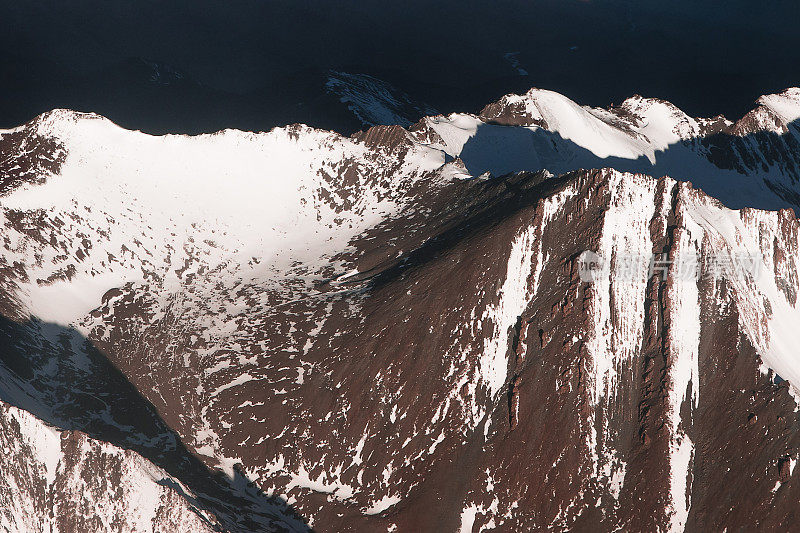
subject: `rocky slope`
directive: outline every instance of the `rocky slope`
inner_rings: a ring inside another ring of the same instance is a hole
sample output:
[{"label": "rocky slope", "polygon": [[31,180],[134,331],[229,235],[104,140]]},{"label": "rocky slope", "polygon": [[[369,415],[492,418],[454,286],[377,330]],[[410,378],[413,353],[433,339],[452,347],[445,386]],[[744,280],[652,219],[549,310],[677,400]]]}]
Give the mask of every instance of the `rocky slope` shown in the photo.
[{"label": "rocky slope", "polygon": [[3,479],[0,494],[0,525],[4,531],[91,531],[160,532],[181,531],[214,532],[212,517],[207,516],[193,504],[193,498],[181,483],[135,453],[92,439],[80,432],[58,430],[48,426],[28,412],[2,403],[0,407],[0,441],[3,451],[1,460]]},{"label": "rocky slope", "polygon": [[[800,445],[796,405],[799,247],[797,174],[800,104],[797,90],[762,98],[755,110],[739,121],[689,118],[667,103],[637,97],[612,110],[584,109],[556,93],[536,90],[489,105],[481,114],[429,117],[410,127],[376,127],[348,138],[298,125],[259,134],[228,131],[197,137],[155,137],[124,130],[102,118],[58,109],[0,137],[0,391],[7,418],[28,420],[28,434],[8,422],[1,436],[14,450],[2,494],[23,492],[19,503],[3,500],[9,530],[25,530],[30,509],[48,509],[53,523],[84,503],[71,481],[79,470],[96,503],[100,530],[158,530],[162,523],[235,531],[294,530],[344,531],[615,530],[645,531],[788,529],[800,489],[792,474]],[[60,455],[29,444],[48,428],[62,434]],[[156,495],[144,502],[110,473],[116,468]],[[97,470],[88,448],[113,456],[114,467]],[[137,522],[145,507],[164,521]],[[23,465],[57,464],[55,484],[50,470]],[[587,256],[601,266],[586,277]],[[67,521],[58,530],[81,530]]]}]

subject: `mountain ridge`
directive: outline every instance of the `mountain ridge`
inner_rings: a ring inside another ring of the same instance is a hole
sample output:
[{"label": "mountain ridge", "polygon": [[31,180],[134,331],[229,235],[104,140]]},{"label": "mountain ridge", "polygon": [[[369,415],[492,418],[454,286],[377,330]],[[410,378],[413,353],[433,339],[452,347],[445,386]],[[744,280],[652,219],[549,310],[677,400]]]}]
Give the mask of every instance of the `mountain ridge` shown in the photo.
[{"label": "mountain ridge", "polygon": [[[424,119],[409,129],[380,125],[349,137],[297,125],[258,134],[230,130],[198,137],[145,135],[63,111],[40,119],[32,136],[33,127],[1,133],[2,167],[0,284],[3,316],[33,323],[1,324],[16,352],[5,352],[0,378],[38,391],[69,386],[51,366],[62,363],[91,388],[96,380],[83,363],[90,345],[151,403],[160,419],[205,466],[250,480],[266,494],[279,495],[317,530],[405,531],[545,528],[579,530],[781,527],[791,524],[798,487],[792,476],[800,445],[794,393],[800,370],[790,353],[798,307],[798,221],[790,211],[732,210],[685,182],[610,169],[584,170],[568,166],[633,149],[616,159],[650,164],[647,144],[620,129],[640,122],[608,111],[596,114],[544,92],[568,110],[555,118],[583,117],[601,133],[587,142],[543,115],[548,127],[498,126],[469,115]],[[793,181],[791,169],[758,142],[759,129],[743,135],[765,163],[740,179]],[[679,260],[732,259],[751,256],[759,271],[738,272],[730,265],[687,280],[678,276]],[[485,167],[512,156],[536,163],[560,150],[559,168],[523,168],[493,178]],[[487,128],[543,136],[544,144],[487,143],[479,132]],[[578,274],[586,250],[619,267],[588,284]],[[625,258],[648,261],[666,253],[668,277],[623,268]],[[75,340],[54,342],[42,320],[75,327]],[[494,107],[492,120],[519,120],[519,110]],[[779,195],[749,199],[795,205]],[[718,501],[750,502],[730,512]],[[753,128],[777,128],[776,122],[753,120]]]},{"label": "mountain ridge", "polygon": [[[434,148],[463,161],[474,176],[489,171],[495,175],[524,170],[534,171],[546,169],[558,174],[577,168],[595,168],[612,167],[621,170],[692,179],[703,189],[733,207],[746,207],[741,198],[748,198],[752,206],[773,209],[789,207],[798,209],[800,172],[799,150],[800,89],[791,88],[780,93],[760,97],[752,110],[734,122],[722,116],[697,119],[690,117],[666,101],[635,96],[607,109],[583,107],[552,91],[532,89],[524,95],[508,95],[486,106],[479,115],[455,114],[426,117],[406,129],[413,143]],[[62,114],[65,122],[100,116],[55,109],[38,117],[28,124],[56,123]],[[375,126],[342,138],[369,139],[373,128],[377,132],[392,126]],[[257,135],[308,128],[299,123],[251,135]],[[222,130],[196,137],[232,134],[240,130]],[[510,156],[495,157],[498,142]],[[758,180],[740,179],[747,174],[760,176]],[[24,130],[26,125],[7,132]]]}]

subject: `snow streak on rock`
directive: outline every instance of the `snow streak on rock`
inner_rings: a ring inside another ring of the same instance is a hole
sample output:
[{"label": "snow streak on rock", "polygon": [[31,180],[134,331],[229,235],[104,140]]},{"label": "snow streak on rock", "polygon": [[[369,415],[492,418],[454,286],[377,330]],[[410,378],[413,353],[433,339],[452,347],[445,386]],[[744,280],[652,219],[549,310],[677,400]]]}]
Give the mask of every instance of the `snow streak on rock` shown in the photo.
[{"label": "snow streak on rock", "polygon": [[632,358],[641,347],[644,323],[644,303],[648,281],[648,269],[653,250],[649,228],[654,215],[653,208],[657,191],[657,182],[645,176],[610,173],[608,208],[604,215],[597,253],[606,262],[605,275],[599,277],[592,291],[593,330],[586,342],[593,361],[592,401],[596,404],[604,398],[607,402],[616,393],[616,382],[623,362]]}]

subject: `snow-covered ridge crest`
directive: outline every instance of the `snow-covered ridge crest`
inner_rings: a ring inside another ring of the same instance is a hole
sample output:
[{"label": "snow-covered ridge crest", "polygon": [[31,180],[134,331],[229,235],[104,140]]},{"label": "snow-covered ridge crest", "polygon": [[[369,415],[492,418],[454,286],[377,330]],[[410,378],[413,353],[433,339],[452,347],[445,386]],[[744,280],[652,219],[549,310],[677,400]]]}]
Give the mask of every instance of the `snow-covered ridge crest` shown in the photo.
[{"label": "snow-covered ridge crest", "polygon": [[[612,168],[658,176],[668,175],[681,180],[693,180],[694,184],[731,207],[798,208],[798,181],[800,177],[800,157],[792,147],[798,146],[800,131],[793,123],[800,117],[800,89],[791,88],[779,94],[761,96],[752,111],[735,122],[722,117],[693,118],[665,100],[635,96],[607,109],[583,106],[553,91],[534,88],[523,95],[510,94],[485,107],[479,115],[462,114],[428,117],[409,127],[406,140],[418,149],[394,155],[412,164],[434,167],[442,164],[441,155],[432,155],[431,149],[463,160],[468,173],[476,176],[488,172],[497,175],[515,171],[546,169],[558,174],[579,168]],[[323,137],[345,144],[365,134],[356,134],[350,139],[300,125],[292,125],[265,133],[250,133],[228,130],[194,138],[207,140],[190,142],[196,146],[215,136],[257,143],[259,139],[294,135],[309,147],[320,143]],[[55,109],[31,122],[44,137],[69,138],[74,128],[88,119],[108,120],[97,115]]]},{"label": "snow-covered ridge crest", "polygon": [[[781,93],[761,96],[757,101],[758,106],[736,124],[741,128],[735,128],[736,133],[741,134],[746,132],[747,119],[752,116],[755,120],[755,128],[760,130],[773,131],[779,133],[785,133],[788,125],[800,118],[800,88],[789,88]],[[771,119],[766,121],[767,115]]]},{"label": "snow-covered ridge crest", "polygon": [[752,111],[736,122],[720,117],[694,119],[669,102],[635,96],[607,109],[583,106],[556,92],[534,88],[523,95],[508,95],[485,107],[479,115],[455,114],[426,118],[412,128],[418,139],[463,160],[469,172],[476,175],[488,172],[498,175],[514,171],[547,169],[558,175],[579,168],[609,168],[657,176],[668,175],[679,180],[692,181],[698,187],[732,207],[755,207],[768,209],[793,208],[800,211],[800,128],[797,123],[800,112],[800,90],[792,88],[778,94],[761,97]]},{"label": "snow-covered ridge crest", "polygon": [[[582,106],[555,91],[533,88],[523,95],[511,94],[506,95],[496,102],[485,107],[479,116],[486,119],[517,125],[536,125],[556,131],[566,132],[565,138],[578,134],[588,135],[591,131],[609,133],[600,123],[604,123],[612,129],[617,129],[644,140],[658,149],[676,141],[722,132],[728,132],[740,135],[762,131],[786,132],[785,126],[800,118],[800,88],[789,88],[778,94],[765,95],[758,98],[754,109],[736,122],[723,116],[696,118],[690,116],[668,101],[636,95],[628,98],[618,105],[605,108]],[[775,130],[776,122],[752,124],[747,130],[743,127],[750,115],[770,112],[785,129]]]},{"label": "snow-covered ridge crest", "polygon": [[[445,163],[442,153],[410,142],[398,153],[329,132],[297,124],[261,134],[230,130],[199,136],[170,135],[154,136],[124,129],[97,115],[56,109],[39,117],[26,126],[43,139],[55,139],[67,155],[54,174],[38,183],[22,183],[0,199],[3,226],[16,226],[21,232],[7,232],[2,263],[30,263],[35,245],[26,238],[24,228],[34,224],[68,248],[84,248],[77,262],[42,241],[37,263],[27,265],[27,300],[31,311],[40,318],[68,324],[97,305],[100,296],[109,289],[156,275],[170,280],[199,254],[208,269],[227,264],[253,266],[243,277],[282,278],[290,269],[315,272],[328,265],[328,258],[344,250],[352,237],[390,216],[409,201],[407,192],[417,181]],[[73,308],[76,299],[85,303]]]}]

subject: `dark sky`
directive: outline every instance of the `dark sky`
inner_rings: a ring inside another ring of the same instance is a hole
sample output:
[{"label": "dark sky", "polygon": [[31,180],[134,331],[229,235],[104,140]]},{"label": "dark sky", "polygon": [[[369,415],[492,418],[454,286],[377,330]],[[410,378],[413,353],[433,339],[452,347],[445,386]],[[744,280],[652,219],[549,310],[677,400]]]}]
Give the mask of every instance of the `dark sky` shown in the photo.
[{"label": "dark sky", "polygon": [[[325,127],[353,128],[322,89],[327,69],[373,74],[443,111],[475,111],[502,94],[535,86],[557,90],[584,104],[607,106],[635,93],[669,99],[694,116],[723,113],[734,119],[750,108],[756,96],[800,84],[800,34],[795,27],[800,17],[800,1],[673,1],[571,0],[402,2],[234,0],[230,1],[186,0],[86,1],[69,3],[58,0],[22,2],[1,1],[0,6],[0,128],[15,125],[56,106],[99,112],[126,126],[152,131],[211,131],[225,127],[261,130],[287,122],[302,121]],[[153,83],[151,70],[143,60],[165,64],[184,75],[179,81],[163,84]],[[518,60],[529,76],[519,76],[502,55],[519,51]]]}]

